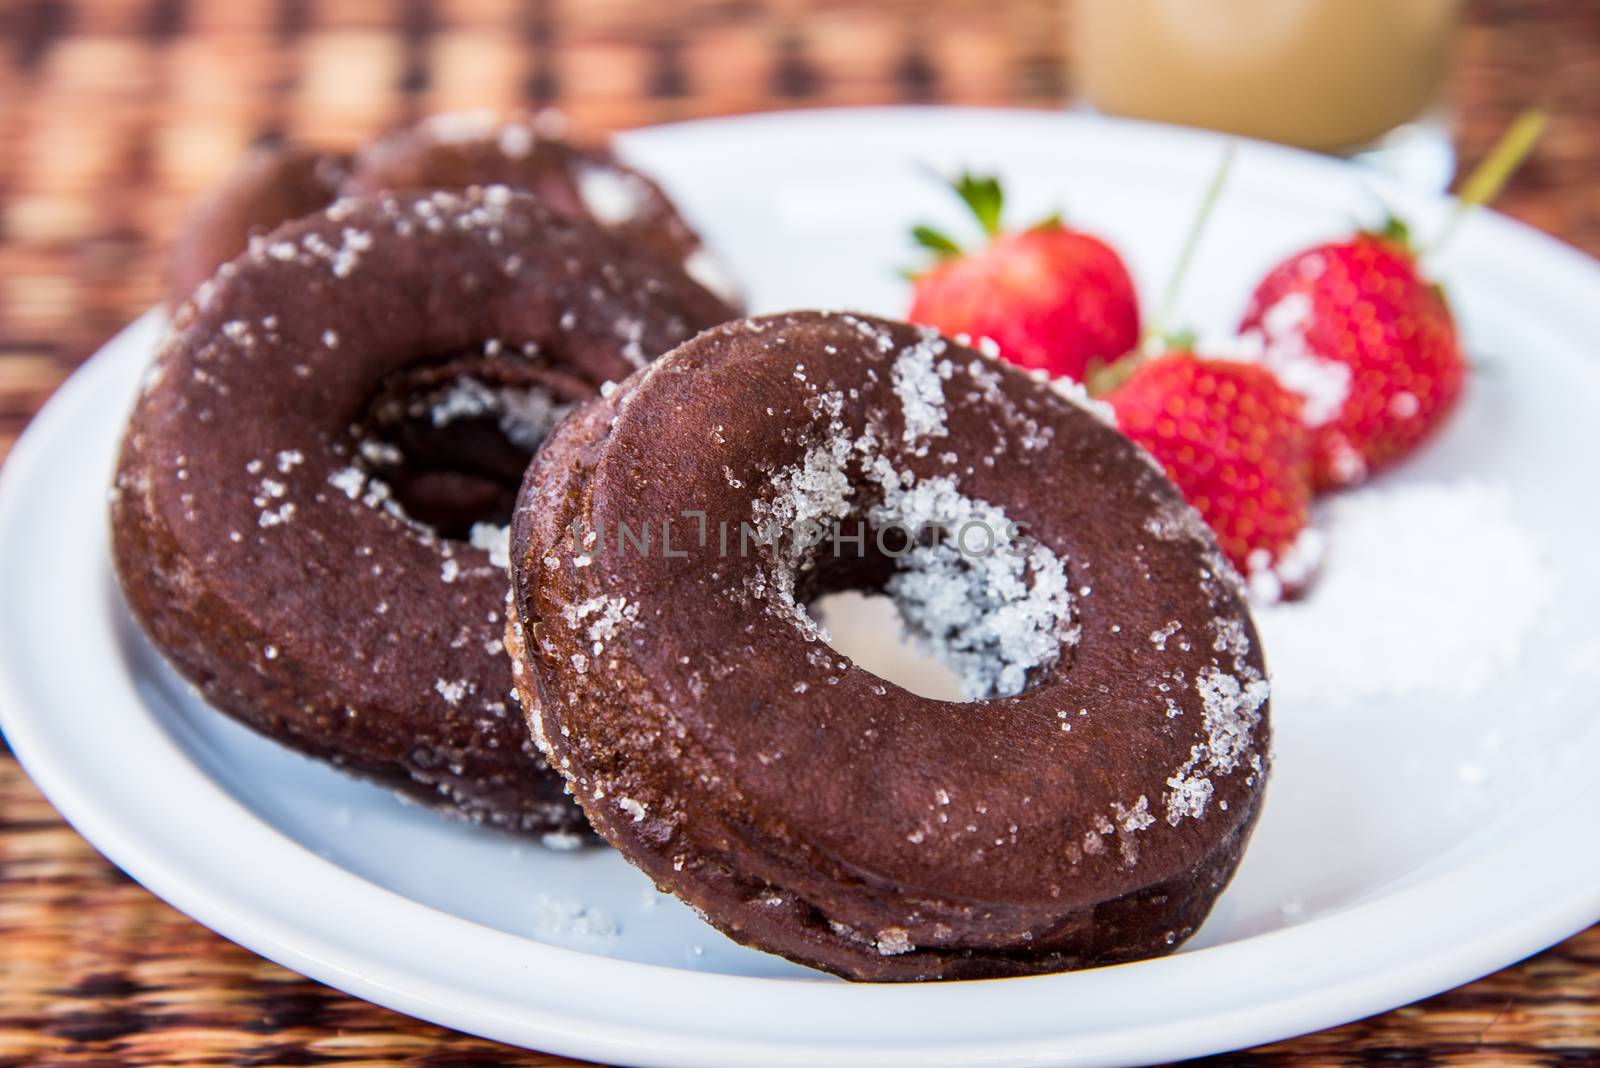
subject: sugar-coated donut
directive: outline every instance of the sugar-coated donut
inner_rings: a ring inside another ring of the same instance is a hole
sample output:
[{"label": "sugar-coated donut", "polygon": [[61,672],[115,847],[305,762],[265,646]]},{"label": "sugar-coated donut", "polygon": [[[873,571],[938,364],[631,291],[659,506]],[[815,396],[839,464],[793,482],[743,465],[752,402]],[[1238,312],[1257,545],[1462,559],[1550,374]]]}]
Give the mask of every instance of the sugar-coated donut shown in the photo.
[{"label": "sugar-coated donut", "polygon": [[334,200],[347,174],[347,158],[297,145],[259,145],[250,150],[230,175],[193,205],[175,241],[169,269],[168,307],[176,308],[221,266],[243,252],[250,237],[263,234],[283,223],[324,208]]},{"label": "sugar-coated donut", "polygon": [[[530,452],[564,408],[729,314],[728,307],[670,262],[498,185],[466,192],[347,199],[256,239],[181,308],[131,417],[112,494],[113,556],[128,602],[151,638],[211,704],[285,744],[472,818],[527,832],[567,832],[583,821],[533,747],[512,696],[512,667],[501,648],[507,587],[504,529],[468,521],[497,477],[513,493]],[[446,517],[430,526],[408,510],[414,498]]]},{"label": "sugar-coated donut", "polygon": [[734,306],[741,302],[736,285],[655,181],[621,162],[607,146],[578,144],[565,138],[566,122],[558,112],[545,112],[500,117],[491,112],[444,113],[379,137],[361,148],[354,158],[347,190],[358,193],[464,187],[474,184],[498,183],[530,191],[554,210],[587,218],[633,243],[681,262],[690,275]]},{"label": "sugar-coated donut", "polygon": [[[735,939],[856,980],[930,980],[1053,972],[1167,953],[1195,931],[1237,866],[1264,794],[1269,736],[1266,667],[1236,578],[1203,523],[1141,451],[1080,401],[927,329],[855,315],[804,312],[727,323],[687,342],[574,415],[548,440],[525,480],[512,526],[513,608],[507,639],[536,741],[568,781],[596,830],[650,876]],[[862,669],[830,647],[806,605],[839,589],[881,590],[895,600],[911,634],[962,677],[970,703],[921,698]]]},{"label": "sugar-coated donut", "polygon": [[655,181],[620,162],[607,146],[577,144],[566,139],[564,118],[549,111],[498,118],[491,112],[445,113],[390,132],[364,145],[353,157],[294,145],[263,145],[251,150],[235,171],[194,206],[177,238],[172,259],[168,306],[175,308],[220,266],[243,251],[249,238],[327,206],[339,195],[370,195],[382,192],[414,192],[497,184],[531,192],[556,212],[585,218],[637,245],[679,262],[690,275],[734,306],[740,303],[737,286]]}]

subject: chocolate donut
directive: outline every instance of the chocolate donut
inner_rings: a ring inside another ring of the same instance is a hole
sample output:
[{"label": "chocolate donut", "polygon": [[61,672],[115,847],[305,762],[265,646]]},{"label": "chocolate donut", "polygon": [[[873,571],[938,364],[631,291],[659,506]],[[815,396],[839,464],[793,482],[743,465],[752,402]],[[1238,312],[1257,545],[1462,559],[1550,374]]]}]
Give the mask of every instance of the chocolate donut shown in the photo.
[{"label": "chocolate donut", "polygon": [[243,252],[251,236],[262,235],[281,224],[326,207],[335,199],[347,173],[347,158],[298,146],[260,145],[250,150],[232,174],[195,204],[175,242],[171,260],[168,299],[168,308],[176,308],[222,265]]},{"label": "chocolate donut", "polygon": [[[1266,778],[1268,690],[1260,647],[1235,575],[1202,522],[1144,453],[1090,410],[1010,367],[918,327],[860,316],[804,312],[728,323],[694,338],[572,416],[549,440],[529,470],[512,524],[513,610],[507,633],[532,731],[601,834],[644,871],[734,939],[855,980],[932,980],[1052,972],[1165,954],[1195,931],[1235,869],[1258,813]],[[806,605],[842,589],[881,590],[894,599],[910,633],[962,678],[969,703],[919,698],[832,651]]]},{"label": "chocolate donut", "polygon": [[[465,192],[343,200],[257,239],[180,311],[135,408],[124,441],[111,509],[115,565],[130,607],[158,646],[212,705],[291,747],[475,819],[529,832],[571,831],[583,820],[529,742],[523,715],[511,703],[512,669],[501,647],[507,591],[504,530],[459,513],[497,473],[512,494],[537,438],[569,405],[728,314],[726,306],[676,267],[583,222],[548,211],[530,196],[497,186]],[[416,496],[454,517],[455,533],[418,521],[389,472],[414,475],[406,453],[455,430],[469,439],[453,456],[435,442],[416,465],[436,478]],[[521,449],[507,467],[507,443]]]},{"label": "chocolate donut", "polygon": [[734,284],[655,181],[622,163],[608,148],[578,145],[565,139],[565,120],[556,112],[509,116],[503,120],[488,112],[443,113],[373,140],[356,154],[347,188],[354,193],[464,188],[474,184],[498,183],[530,191],[554,210],[587,218],[634,244],[681,262],[691,276],[734,306],[741,302]]}]

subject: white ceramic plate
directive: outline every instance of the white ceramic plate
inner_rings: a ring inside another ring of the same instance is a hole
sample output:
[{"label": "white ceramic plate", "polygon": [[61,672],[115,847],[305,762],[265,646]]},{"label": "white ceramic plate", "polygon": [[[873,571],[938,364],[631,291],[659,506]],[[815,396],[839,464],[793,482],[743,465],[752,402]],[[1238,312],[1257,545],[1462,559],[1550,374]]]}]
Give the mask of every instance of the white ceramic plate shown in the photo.
[{"label": "white ceramic plate", "polygon": [[[1264,817],[1239,875],[1198,937],[1171,958],[1049,978],[895,987],[850,986],[729,943],[607,851],[560,854],[450,822],[276,747],[204,708],[141,639],[122,605],[109,567],[104,497],[122,420],[162,325],[152,314],[112,341],[58,393],[15,449],[0,481],[0,714],[14,750],[63,814],[116,864],[199,921],[277,962],[365,998],[468,1032],[600,1061],[671,1065],[1014,1065],[1131,1063],[1205,1054],[1337,1024],[1459,984],[1554,942],[1600,917],[1600,733],[1594,728],[1600,647],[1594,411],[1600,407],[1600,268],[1573,250],[1489,214],[1467,224],[1443,269],[1481,367],[1464,410],[1439,442],[1376,489],[1342,499],[1329,516],[1334,549],[1324,587],[1305,607],[1261,616],[1276,667],[1276,771]],[[1145,295],[1156,293],[1222,142],[1198,133],[1057,114],[938,110],[800,113],[700,123],[628,134],[625,152],[658,173],[728,258],[760,310],[822,305],[902,313],[907,294],[891,270],[912,256],[903,233],[914,218],[960,223],[960,211],[920,168],[996,167],[1008,180],[1018,221],[1059,206],[1124,249]],[[1278,256],[1376,213],[1369,182],[1427,233],[1448,209],[1328,160],[1247,144],[1190,281],[1182,319],[1213,330],[1234,320],[1255,277]]]}]

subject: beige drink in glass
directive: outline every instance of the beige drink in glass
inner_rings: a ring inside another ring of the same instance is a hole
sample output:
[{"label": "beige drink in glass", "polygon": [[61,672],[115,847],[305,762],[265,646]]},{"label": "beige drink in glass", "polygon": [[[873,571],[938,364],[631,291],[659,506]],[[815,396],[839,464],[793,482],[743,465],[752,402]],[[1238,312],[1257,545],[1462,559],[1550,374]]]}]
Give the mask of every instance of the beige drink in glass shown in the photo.
[{"label": "beige drink in glass", "polygon": [[1109,113],[1205,127],[1330,152],[1352,151],[1423,114],[1438,99],[1446,76],[1460,0],[1074,0],[1070,41],[1079,92],[1093,107]]}]

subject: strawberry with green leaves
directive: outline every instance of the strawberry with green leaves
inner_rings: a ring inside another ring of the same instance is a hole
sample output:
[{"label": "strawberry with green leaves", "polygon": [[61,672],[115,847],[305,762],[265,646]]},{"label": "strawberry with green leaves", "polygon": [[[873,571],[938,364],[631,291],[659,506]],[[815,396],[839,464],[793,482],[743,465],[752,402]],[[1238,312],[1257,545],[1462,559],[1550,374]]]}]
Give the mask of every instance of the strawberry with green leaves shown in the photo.
[{"label": "strawberry with green leaves", "polygon": [[[1241,322],[1241,331],[1261,338],[1262,361],[1305,397],[1314,441],[1316,484],[1322,489],[1351,485],[1409,455],[1440,430],[1461,397],[1468,369],[1451,311],[1442,290],[1425,277],[1406,225],[1392,217],[1380,231],[1365,231],[1297,253],[1273,268],[1254,290]],[[1543,114],[1534,111],[1520,117],[1463,188],[1451,229],[1467,211],[1492,199],[1530,149],[1544,126]],[[1436,253],[1450,234],[1450,228],[1433,243],[1430,253]]]},{"label": "strawberry with green leaves", "polygon": [[1069,228],[1055,215],[1024,230],[1007,230],[1002,227],[1003,192],[996,178],[962,175],[952,186],[978,220],[988,243],[970,252],[931,227],[917,226],[912,234],[920,245],[934,254],[933,264],[914,276],[914,298],[908,319],[938,328],[942,333],[992,339],[1003,358],[1025,368],[1082,381],[1091,364],[1113,361],[1136,346],[1139,334],[1139,308],[1133,282],[1120,256],[1102,240]]}]

